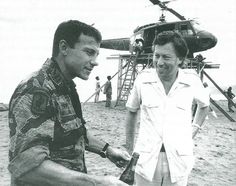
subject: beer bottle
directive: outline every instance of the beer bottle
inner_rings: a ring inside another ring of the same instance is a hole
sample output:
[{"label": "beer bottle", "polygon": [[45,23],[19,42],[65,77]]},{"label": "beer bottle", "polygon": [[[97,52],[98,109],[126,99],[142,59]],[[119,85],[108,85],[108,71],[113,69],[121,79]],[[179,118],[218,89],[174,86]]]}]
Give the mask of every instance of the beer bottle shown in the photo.
[{"label": "beer bottle", "polygon": [[129,163],[122,174],[121,173],[120,180],[130,185],[133,185],[134,183],[135,168],[139,157],[139,154],[135,152],[134,152],[131,159]]}]

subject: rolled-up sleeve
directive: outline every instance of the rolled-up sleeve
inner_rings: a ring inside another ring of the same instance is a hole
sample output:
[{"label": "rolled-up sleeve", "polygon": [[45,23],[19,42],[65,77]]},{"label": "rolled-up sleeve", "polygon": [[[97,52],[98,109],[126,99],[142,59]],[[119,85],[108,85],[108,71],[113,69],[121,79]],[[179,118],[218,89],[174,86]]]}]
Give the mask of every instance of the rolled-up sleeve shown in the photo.
[{"label": "rolled-up sleeve", "polygon": [[9,114],[10,140],[9,156],[10,160],[9,162],[8,169],[10,171],[12,178],[17,179],[29,171],[38,166],[46,159],[50,159],[49,148],[50,141],[52,140],[54,128],[54,123],[51,119],[51,115],[50,111],[46,111],[40,114],[33,114],[31,110],[32,98],[33,94],[26,94],[16,99],[18,100],[14,102],[14,104],[10,105]]},{"label": "rolled-up sleeve", "polygon": [[31,147],[31,148],[24,151],[18,154],[9,164],[8,168],[13,177],[16,179],[20,177],[32,169],[40,165],[45,159],[49,159],[49,155],[48,148],[44,147],[46,146],[41,146],[39,145],[37,146]]}]

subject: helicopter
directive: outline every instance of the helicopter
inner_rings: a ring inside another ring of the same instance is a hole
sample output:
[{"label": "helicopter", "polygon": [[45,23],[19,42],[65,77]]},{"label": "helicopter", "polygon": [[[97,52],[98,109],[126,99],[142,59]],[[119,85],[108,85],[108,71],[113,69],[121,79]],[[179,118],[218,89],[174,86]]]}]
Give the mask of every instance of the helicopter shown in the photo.
[{"label": "helicopter", "polygon": [[[170,8],[165,5],[172,1],[149,0],[153,5],[157,5],[161,8],[162,12],[158,22],[144,25],[136,28],[133,32],[133,34],[131,37],[123,38],[110,39],[102,40],[101,48],[118,50],[125,51],[133,52],[135,48],[135,44],[141,42],[142,48],[142,54],[152,53],[152,43],[154,39],[157,34],[163,31],[175,31],[181,34],[184,38],[188,46],[189,50],[188,58],[194,58],[193,53],[204,51],[214,47],[217,43],[217,38],[211,33],[205,30],[199,29],[197,24],[195,20],[188,20],[183,16],[174,10]],[[165,18],[164,11],[168,11],[177,17],[180,21],[171,22],[167,22]]]}]

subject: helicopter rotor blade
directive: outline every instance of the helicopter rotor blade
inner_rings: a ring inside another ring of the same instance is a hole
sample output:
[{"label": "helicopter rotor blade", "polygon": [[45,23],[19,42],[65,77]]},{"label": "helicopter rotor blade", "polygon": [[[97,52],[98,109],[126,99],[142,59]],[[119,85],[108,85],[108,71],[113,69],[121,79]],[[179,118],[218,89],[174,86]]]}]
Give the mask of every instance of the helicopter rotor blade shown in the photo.
[{"label": "helicopter rotor blade", "polygon": [[154,5],[158,5],[162,10],[167,10],[168,11],[177,17],[181,20],[185,20],[187,19],[183,16],[179,14],[179,13],[172,9],[167,7],[166,4],[167,4],[172,1],[165,1],[163,2],[159,0],[150,0]]},{"label": "helicopter rotor blade", "polygon": [[154,5],[159,5],[161,8],[165,9],[166,7],[166,5],[159,0],[150,0]]},{"label": "helicopter rotor blade", "polygon": [[169,0],[167,1],[162,1],[163,4],[167,4],[171,2],[175,1],[177,0]]},{"label": "helicopter rotor blade", "polygon": [[179,14],[179,13],[172,9],[167,7],[166,10],[167,10],[173,14],[181,20],[185,20],[187,19],[183,16]]}]

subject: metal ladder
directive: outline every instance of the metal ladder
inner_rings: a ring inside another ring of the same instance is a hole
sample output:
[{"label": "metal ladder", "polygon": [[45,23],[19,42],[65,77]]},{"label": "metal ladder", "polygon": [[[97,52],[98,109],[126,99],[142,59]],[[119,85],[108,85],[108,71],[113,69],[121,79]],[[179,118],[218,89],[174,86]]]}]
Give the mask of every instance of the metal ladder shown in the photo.
[{"label": "metal ladder", "polygon": [[[115,106],[119,105],[119,103],[121,103],[125,104],[127,100],[131,90],[133,86],[134,80],[135,80],[138,73],[146,67],[148,66],[149,67],[151,63],[150,59],[150,55],[139,55],[131,54],[129,57],[125,56],[120,56],[119,67],[119,69],[123,69],[118,75],[117,94],[117,98]],[[126,65],[124,69],[123,63],[126,63]],[[140,63],[140,61],[143,61],[146,60],[144,63]]]}]

